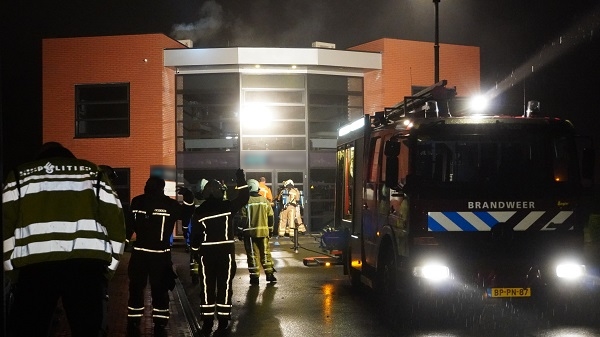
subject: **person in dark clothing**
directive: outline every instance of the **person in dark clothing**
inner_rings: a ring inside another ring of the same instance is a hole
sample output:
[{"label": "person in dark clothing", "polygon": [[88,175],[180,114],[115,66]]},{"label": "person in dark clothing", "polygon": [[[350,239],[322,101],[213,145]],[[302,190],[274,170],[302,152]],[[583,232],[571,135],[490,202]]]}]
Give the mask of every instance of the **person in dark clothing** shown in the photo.
[{"label": "person in dark clothing", "polygon": [[191,248],[196,260],[199,264],[199,282],[201,289],[201,310],[203,323],[202,331],[205,335],[212,332],[214,321],[215,311],[218,319],[218,330],[223,331],[227,329],[231,318],[232,298],[232,282],[236,272],[233,216],[248,202],[249,194],[243,169],[237,169],[236,174],[238,196],[231,200],[224,200],[224,192],[221,184],[216,180],[209,181],[204,188],[203,195],[205,201],[196,209],[192,218],[192,239]]},{"label": "person in dark clothing", "polygon": [[194,209],[194,197],[192,192],[184,187],[177,192],[183,196],[183,204],[165,195],[164,190],[165,183],[162,178],[151,176],[146,183],[143,194],[132,199],[127,224],[127,239],[130,240],[134,232],[136,236],[128,268],[129,284],[128,317],[128,330],[133,331],[138,330],[144,311],[144,290],[148,281],[150,282],[153,309],[152,314],[155,330],[164,330],[170,316],[168,291],[173,289],[175,276],[172,267],[170,238],[177,220],[188,221]]}]

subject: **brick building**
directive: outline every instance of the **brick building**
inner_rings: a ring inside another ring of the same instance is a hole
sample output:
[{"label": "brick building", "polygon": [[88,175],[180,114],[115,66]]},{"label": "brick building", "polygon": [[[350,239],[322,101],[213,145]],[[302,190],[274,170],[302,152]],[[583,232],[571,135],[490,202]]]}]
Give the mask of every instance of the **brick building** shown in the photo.
[{"label": "brick building", "polygon": [[[219,179],[232,186],[235,168],[243,167],[251,178],[266,177],[275,194],[282,180],[293,179],[307,200],[304,212],[305,221],[313,232],[331,223],[335,177],[335,140],[337,127],[366,114],[370,114],[397,103],[407,96],[433,84],[433,50],[431,43],[390,39],[380,39],[345,50],[322,48],[233,48],[195,49],[161,34],[138,35],[43,39],[43,141],[60,141],[79,157],[116,168],[119,175],[116,184],[123,202],[140,193],[151,170],[168,174],[167,179],[178,185],[185,185],[197,191],[200,179]],[[479,92],[479,47],[440,44],[440,76],[463,97]]]}]

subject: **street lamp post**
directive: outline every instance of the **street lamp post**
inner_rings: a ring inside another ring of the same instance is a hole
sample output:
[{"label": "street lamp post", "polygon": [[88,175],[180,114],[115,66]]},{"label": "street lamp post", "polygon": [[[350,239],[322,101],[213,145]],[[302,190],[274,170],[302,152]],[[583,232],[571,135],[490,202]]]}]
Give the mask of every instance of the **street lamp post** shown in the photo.
[{"label": "street lamp post", "polygon": [[439,20],[438,9],[440,0],[433,0],[434,5],[435,25],[435,30],[434,53],[434,83],[438,83],[439,81]]}]

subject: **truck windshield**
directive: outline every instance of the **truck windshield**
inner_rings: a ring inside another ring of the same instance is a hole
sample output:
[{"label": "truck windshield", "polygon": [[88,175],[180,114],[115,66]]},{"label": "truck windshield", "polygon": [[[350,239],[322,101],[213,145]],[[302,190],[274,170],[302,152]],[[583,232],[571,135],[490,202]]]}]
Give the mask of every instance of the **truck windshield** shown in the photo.
[{"label": "truck windshield", "polygon": [[417,148],[415,164],[415,173],[423,178],[424,182],[436,184],[509,184],[546,185],[560,183],[567,183],[575,178],[576,165],[572,138],[565,134],[554,134],[533,129],[516,132],[503,132],[471,134],[457,134],[447,133],[439,135],[421,135],[417,140]]}]

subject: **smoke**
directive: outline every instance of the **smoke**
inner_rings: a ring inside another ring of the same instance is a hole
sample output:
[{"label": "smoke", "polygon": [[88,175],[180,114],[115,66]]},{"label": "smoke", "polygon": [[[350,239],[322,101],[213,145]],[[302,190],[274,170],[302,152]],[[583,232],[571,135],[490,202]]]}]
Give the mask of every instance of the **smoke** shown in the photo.
[{"label": "smoke", "polygon": [[185,39],[189,39],[197,43],[209,41],[216,36],[222,31],[224,25],[223,20],[223,7],[213,0],[211,0],[204,3],[199,10],[200,19],[193,23],[189,23],[175,24],[170,35],[175,39],[180,40]]},{"label": "smoke", "polygon": [[209,47],[234,46],[269,47],[309,47],[311,41],[328,39],[324,36],[325,29],[323,22],[327,22],[326,13],[330,13],[323,4],[308,2],[301,0],[274,1],[270,0],[255,0],[250,2],[238,4],[234,11],[226,9],[214,0],[209,0],[200,7],[198,20],[192,23],[182,23],[173,25],[171,37],[178,40],[189,39],[193,41],[195,46]]}]

